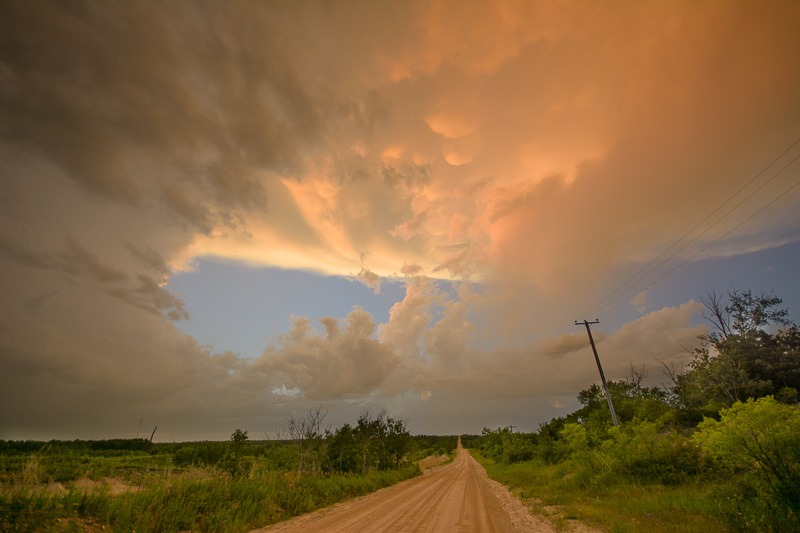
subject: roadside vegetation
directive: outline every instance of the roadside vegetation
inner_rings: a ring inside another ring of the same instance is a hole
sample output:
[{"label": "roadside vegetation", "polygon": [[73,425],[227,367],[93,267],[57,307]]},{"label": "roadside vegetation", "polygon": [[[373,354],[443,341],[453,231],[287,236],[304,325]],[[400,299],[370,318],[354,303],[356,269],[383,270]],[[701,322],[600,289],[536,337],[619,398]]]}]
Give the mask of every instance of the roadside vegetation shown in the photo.
[{"label": "roadside vegetation", "polygon": [[253,442],[245,431],[237,429],[226,442],[152,443],[146,439],[126,439],[98,441],[0,441],[0,531],[247,531],[364,494],[420,474],[416,461],[431,455],[450,454],[455,449],[457,437],[411,436],[402,422],[380,413],[363,413],[354,425],[347,424],[335,430],[323,429],[324,413],[318,408],[299,417],[288,417],[286,434],[282,440]]},{"label": "roadside vegetation", "polygon": [[564,523],[574,517],[611,531],[800,531],[800,410],[797,399],[800,388],[800,334],[776,296],[734,290],[724,295],[710,294],[702,299],[713,328],[696,351],[684,372],[664,365],[669,384],[663,388],[642,386],[644,371],[632,368],[628,379],[607,384],[621,425],[613,426],[603,389],[595,385],[577,394],[583,407],[572,414],[541,425],[536,433],[513,433],[505,429],[484,429],[482,435],[462,438],[463,445],[472,449],[491,477],[514,488],[522,498],[535,500],[539,509]]},{"label": "roadside vegetation", "polygon": [[[607,383],[621,425],[613,426],[603,390],[595,384],[577,394],[581,409],[543,424],[532,434],[485,428],[481,435],[462,436],[462,442],[494,477],[565,529],[573,518],[612,532],[665,531],[800,531],[800,333],[775,295],[733,290],[721,295],[712,293],[703,298],[705,316],[713,326],[684,369],[662,364],[667,383],[660,387],[644,386],[644,369],[632,368],[628,379]],[[333,430],[324,426],[325,412],[317,409],[287,419],[285,434],[277,441],[251,441],[245,431],[236,429],[228,442],[153,443],[146,439],[91,441],[0,441],[0,531],[247,531],[357,496],[420,474],[415,462],[427,456],[453,454],[458,437],[411,436],[403,423],[382,413],[363,413],[356,421]]]}]

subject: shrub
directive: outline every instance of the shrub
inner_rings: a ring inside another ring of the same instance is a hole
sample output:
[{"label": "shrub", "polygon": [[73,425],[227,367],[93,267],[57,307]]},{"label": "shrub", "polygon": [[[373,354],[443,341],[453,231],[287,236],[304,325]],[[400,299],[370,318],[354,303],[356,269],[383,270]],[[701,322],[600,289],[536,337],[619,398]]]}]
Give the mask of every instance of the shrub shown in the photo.
[{"label": "shrub", "polygon": [[694,474],[698,473],[701,467],[701,461],[697,445],[690,439],[671,429],[664,429],[660,423],[647,421],[634,421],[619,427],[611,428],[609,432],[610,438],[602,444],[602,450],[621,472],[637,483],[650,484],[677,484],[685,482]]},{"label": "shrub", "polygon": [[[730,408],[721,411],[719,421],[706,418],[699,426],[694,438],[708,455],[731,475],[739,478],[742,489],[738,495],[751,508],[756,508],[750,516],[745,516],[749,526],[782,529],[795,529],[800,527],[800,416],[800,408],[777,403],[772,396],[768,396],[757,400],[750,399],[745,403],[737,402]],[[750,501],[747,491],[760,495],[756,502]]]}]

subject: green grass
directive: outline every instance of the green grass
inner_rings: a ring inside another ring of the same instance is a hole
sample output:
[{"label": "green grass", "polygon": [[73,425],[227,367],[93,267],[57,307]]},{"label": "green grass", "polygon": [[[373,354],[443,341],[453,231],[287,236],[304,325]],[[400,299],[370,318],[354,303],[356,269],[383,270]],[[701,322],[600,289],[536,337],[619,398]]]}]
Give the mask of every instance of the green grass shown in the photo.
[{"label": "green grass", "polygon": [[[192,469],[174,469],[164,457],[141,456],[134,453],[127,457],[91,457],[85,462],[79,458],[76,463],[84,465],[83,470],[75,467],[74,461],[30,455],[24,464],[15,464],[13,470],[6,470],[0,489],[0,531],[77,531],[90,524],[113,531],[246,531],[371,492],[419,474],[418,466],[410,465],[394,470],[312,477],[291,472],[268,470],[263,460],[254,460],[250,476],[234,479],[217,468]],[[45,472],[60,472],[65,469],[80,474],[96,473],[105,476],[123,473],[135,484],[132,490],[113,496],[102,483],[86,488],[74,479],[62,482],[63,490],[48,489],[44,483],[56,480]],[[59,463],[58,469],[48,465],[48,461]],[[129,475],[132,469],[138,473],[134,476]]]},{"label": "green grass", "polygon": [[126,481],[134,481],[152,472],[166,472],[176,470],[172,456],[168,454],[152,454],[138,451],[107,453],[83,451],[79,453],[72,451],[49,452],[45,451],[30,454],[0,455],[0,485],[16,483],[66,482],[80,478],[99,479],[110,476],[120,477]]},{"label": "green grass", "polygon": [[524,501],[528,502],[533,511],[550,517],[560,529],[565,529],[569,519],[577,519],[589,525],[613,532],[630,533],[645,531],[649,533],[670,532],[720,532],[733,530],[724,518],[725,510],[720,506],[717,488],[710,484],[688,484],[671,486],[657,485],[639,485],[615,479],[611,484],[587,483],[588,476],[581,475],[584,467],[562,463],[558,465],[546,465],[535,462],[500,464],[483,457],[475,450],[469,451],[484,466],[491,478],[506,485]]}]

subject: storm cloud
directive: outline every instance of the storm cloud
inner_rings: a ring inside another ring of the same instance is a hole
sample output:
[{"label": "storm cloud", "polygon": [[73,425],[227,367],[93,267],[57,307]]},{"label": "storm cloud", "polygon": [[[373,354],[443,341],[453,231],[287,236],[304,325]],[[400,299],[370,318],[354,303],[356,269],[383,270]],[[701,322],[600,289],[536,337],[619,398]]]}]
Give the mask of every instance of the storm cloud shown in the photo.
[{"label": "storm cloud", "polygon": [[[696,225],[797,139],[800,120],[800,9],[795,2],[746,3],[721,1],[620,4],[573,2],[165,2],[5,2],[0,13],[0,438],[94,437],[127,435],[142,417],[170,427],[177,438],[225,437],[237,419],[275,428],[288,411],[319,401],[347,412],[377,401],[419,418],[419,431],[474,430],[482,417],[522,416],[533,420],[559,413],[594,375],[583,337],[562,327],[683,236],[691,236],[667,255],[675,264],[776,248],[800,241],[795,146],[755,184],[702,226]],[[381,322],[354,302],[347,316],[295,316],[289,329],[251,358],[203,344],[177,327],[193,313],[168,282],[177,272],[190,272],[203,257],[255,268],[297,269],[359,281],[379,294],[386,279],[404,285],[404,295]],[[610,376],[622,377],[631,364],[678,361],[699,333],[694,300],[662,307],[646,299],[646,282],[619,296],[634,318],[598,337],[606,349]]]}]

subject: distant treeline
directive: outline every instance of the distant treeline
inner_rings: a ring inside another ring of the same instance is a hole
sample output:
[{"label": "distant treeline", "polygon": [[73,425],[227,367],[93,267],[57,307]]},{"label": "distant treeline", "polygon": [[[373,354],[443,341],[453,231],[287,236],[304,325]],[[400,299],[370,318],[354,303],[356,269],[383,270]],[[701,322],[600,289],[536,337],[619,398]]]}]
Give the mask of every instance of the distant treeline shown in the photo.
[{"label": "distant treeline", "polygon": [[147,451],[153,449],[153,445],[149,440],[141,438],[127,439],[87,440],[54,440],[46,441],[24,440],[17,441],[9,440],[0,440],[0,453],[23,453],[38,452],[48,449],[62,451]]},{"label": "distant treeline", "polygon": [[0,456],[8,456],[37,454],[42,457],[77,456],[88,454],[95,456],[119,456],[134,452],[161,457],[168,456],[176,467],[221,467],[230,470],[232,451],[236,448],[237,461],[260,460],[274,470],[300,470],[309,472],[338,471],[348,472],[387,469],[431,455],[446,455],[452,453],[457,444],[458,436],[410,435],[403,424],[382,414],[374,415],[364,412],[354,426],[347,424],[334,431],[320,429],[319,425],[297,433],[294,438],[284,438],[272,440],[248,440],[246,432],[238,431],[242,442],[222,441],[196,441],[172,443],[153,443],[143,438],[92,440],[0,440]]}]

